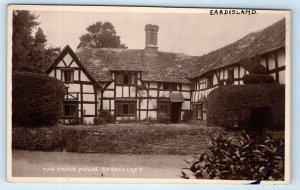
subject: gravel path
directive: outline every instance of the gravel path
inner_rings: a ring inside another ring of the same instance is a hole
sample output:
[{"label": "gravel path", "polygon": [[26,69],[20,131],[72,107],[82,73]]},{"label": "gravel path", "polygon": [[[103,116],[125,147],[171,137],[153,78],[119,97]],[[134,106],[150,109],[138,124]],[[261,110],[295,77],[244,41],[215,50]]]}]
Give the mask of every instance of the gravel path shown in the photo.
[{"label": "gravel path", "polygon": [[114,154],[92,153],[87,153],[83,154],[66,152],[49,152],[35,151],[13,150],[12,153],[12,175],[15,177],[88,177],[103,178],[107,177],[112,178],[155,178],[176,179],[180,178],[181,172],[181,167],[187,167],[183,159],[191,160],[191,156],[183,155],[147,155],[139,154],[135,155],[131,154]]}]

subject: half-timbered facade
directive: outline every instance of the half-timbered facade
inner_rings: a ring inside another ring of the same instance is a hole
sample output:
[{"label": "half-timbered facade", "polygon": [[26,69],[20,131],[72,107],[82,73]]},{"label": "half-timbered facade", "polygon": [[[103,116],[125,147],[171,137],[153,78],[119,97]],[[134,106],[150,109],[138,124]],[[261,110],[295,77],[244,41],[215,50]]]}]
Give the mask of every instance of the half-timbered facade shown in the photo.
[{"label": "half-timbered facade", "polygon": [[63,81],[66,87],[67,94],[65,98],[63,122],[71,123],[73,118],[77,118],[84,123],[93,123],[93,119],[98,115],[101,110],[107,110],[115,117],[116,121],[131,121],[158,120],[161,113],[167,116],[170,122],[175,123],[181,122],[185,113],[193,109],[193,119],[206,120],[207,95],[214,89],[221,85],[243,85],[243,76],[249,72],[239,62],[245,57],[258,60],[266,69],[266,73],[272,75],[277,83],[284,84],[285,78],[285,21],[284,19],[260,31],[252,33],[235,42],[217,50],[202,56],[188,56],[183,54],[163,52],[158,51],[157,38],[159,28],[155,25],[146,25],[145,29],[146,35],[145,49],[141,50],[129,49],[98,48],[92,49],[78,49],[75,54],[68,45],[48,69],[47,74]]}]

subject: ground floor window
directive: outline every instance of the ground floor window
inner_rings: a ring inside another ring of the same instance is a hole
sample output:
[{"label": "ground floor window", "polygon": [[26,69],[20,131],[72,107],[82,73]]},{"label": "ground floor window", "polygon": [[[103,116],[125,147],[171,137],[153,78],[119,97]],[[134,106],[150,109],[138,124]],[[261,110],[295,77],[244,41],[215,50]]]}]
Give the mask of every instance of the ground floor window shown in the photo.
[{"label": "ground floor window", "polygon": [[192,107],[193,113],[193,117],[194,119],[203,120],[203,104],[193,104]]},{"label": "ground floor window", "polygon": [[170,101],[159,101],[158,107],[158,111],[161,113],[165,113],[167,115],[171,114],[170,113]]},{"label": "ground floor window", "polygon": [[64,104],[64,116],[67,117],[75,117],[77,115],[77,111],[78,105],[77,101],[65,101]]},{"label": "ground floor window", "polygon": [[136,114],[136,102],[134,101],[116,101],[116,116],[135,116]]}]

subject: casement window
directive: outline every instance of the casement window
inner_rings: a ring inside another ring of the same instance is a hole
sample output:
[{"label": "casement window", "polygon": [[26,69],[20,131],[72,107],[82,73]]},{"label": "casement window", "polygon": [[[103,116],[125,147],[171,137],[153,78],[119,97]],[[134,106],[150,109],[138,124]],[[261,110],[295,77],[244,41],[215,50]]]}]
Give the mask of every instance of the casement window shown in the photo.
[{"label": "casement window", "polygon": [[76,101],[65,101],[64,104],[64,116],[67,117],[75,117],[77,113],[78,109],[77,111],[78,105]]},{"label": "casement window", "polygon": [[163,90],[177,90],[177,84],[175,83],[163,83],[162,86]]},{"label": "casement window", "polygon": [[136,83],[136,75],[131,73],[120,73],[116,75],[116,84],[123,85],[135,85]]},{"label": "casement window", "polygon": [[168,116],[170,113],[170,102],[168,101],[159,101],[158,107],[158,111],[164,113],[166,113]]},{"label": "casement window", "polygon": [[213,75],[210,75],[206,77],[206,81],[207,79],[206,83],[207,81],[207,88],[209,88],[213,87]]},{"label": "casement window", "polygon": [[73,82],[74,80],[74,70],[62,70],[61,74],[62,72],[62,81],[67,82]]},{"label": "casement window", "polygon": [[193,104],[192,107],[193,114],[193,118],[199,120],[203,120],[203,105],[201,104]]},{"label": "casement window", "polygon": [[116,115],[119,116],[135,116],[136,114],[136,102],[132,101],[116,101]]},{"label": "casement window", "polygon": [[228,72],[228,77],[226,81],[226,85],[232,85],[234,82],[234,70],[233,69],[229,69]]}]

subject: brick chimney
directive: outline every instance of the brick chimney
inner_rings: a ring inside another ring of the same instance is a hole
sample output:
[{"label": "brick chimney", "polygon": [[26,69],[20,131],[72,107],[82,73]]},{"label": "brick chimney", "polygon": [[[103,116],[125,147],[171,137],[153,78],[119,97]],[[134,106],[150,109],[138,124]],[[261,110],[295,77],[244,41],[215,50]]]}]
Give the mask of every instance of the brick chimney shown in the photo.
[{"label": "brick chimney", "polygon": [[159,29],[159,27],[157,25],[147,24],[145,27],[146,38],[145,43],[145,54],[148,55],[157,55],[158,50],[157,41],[157,37]]}]

